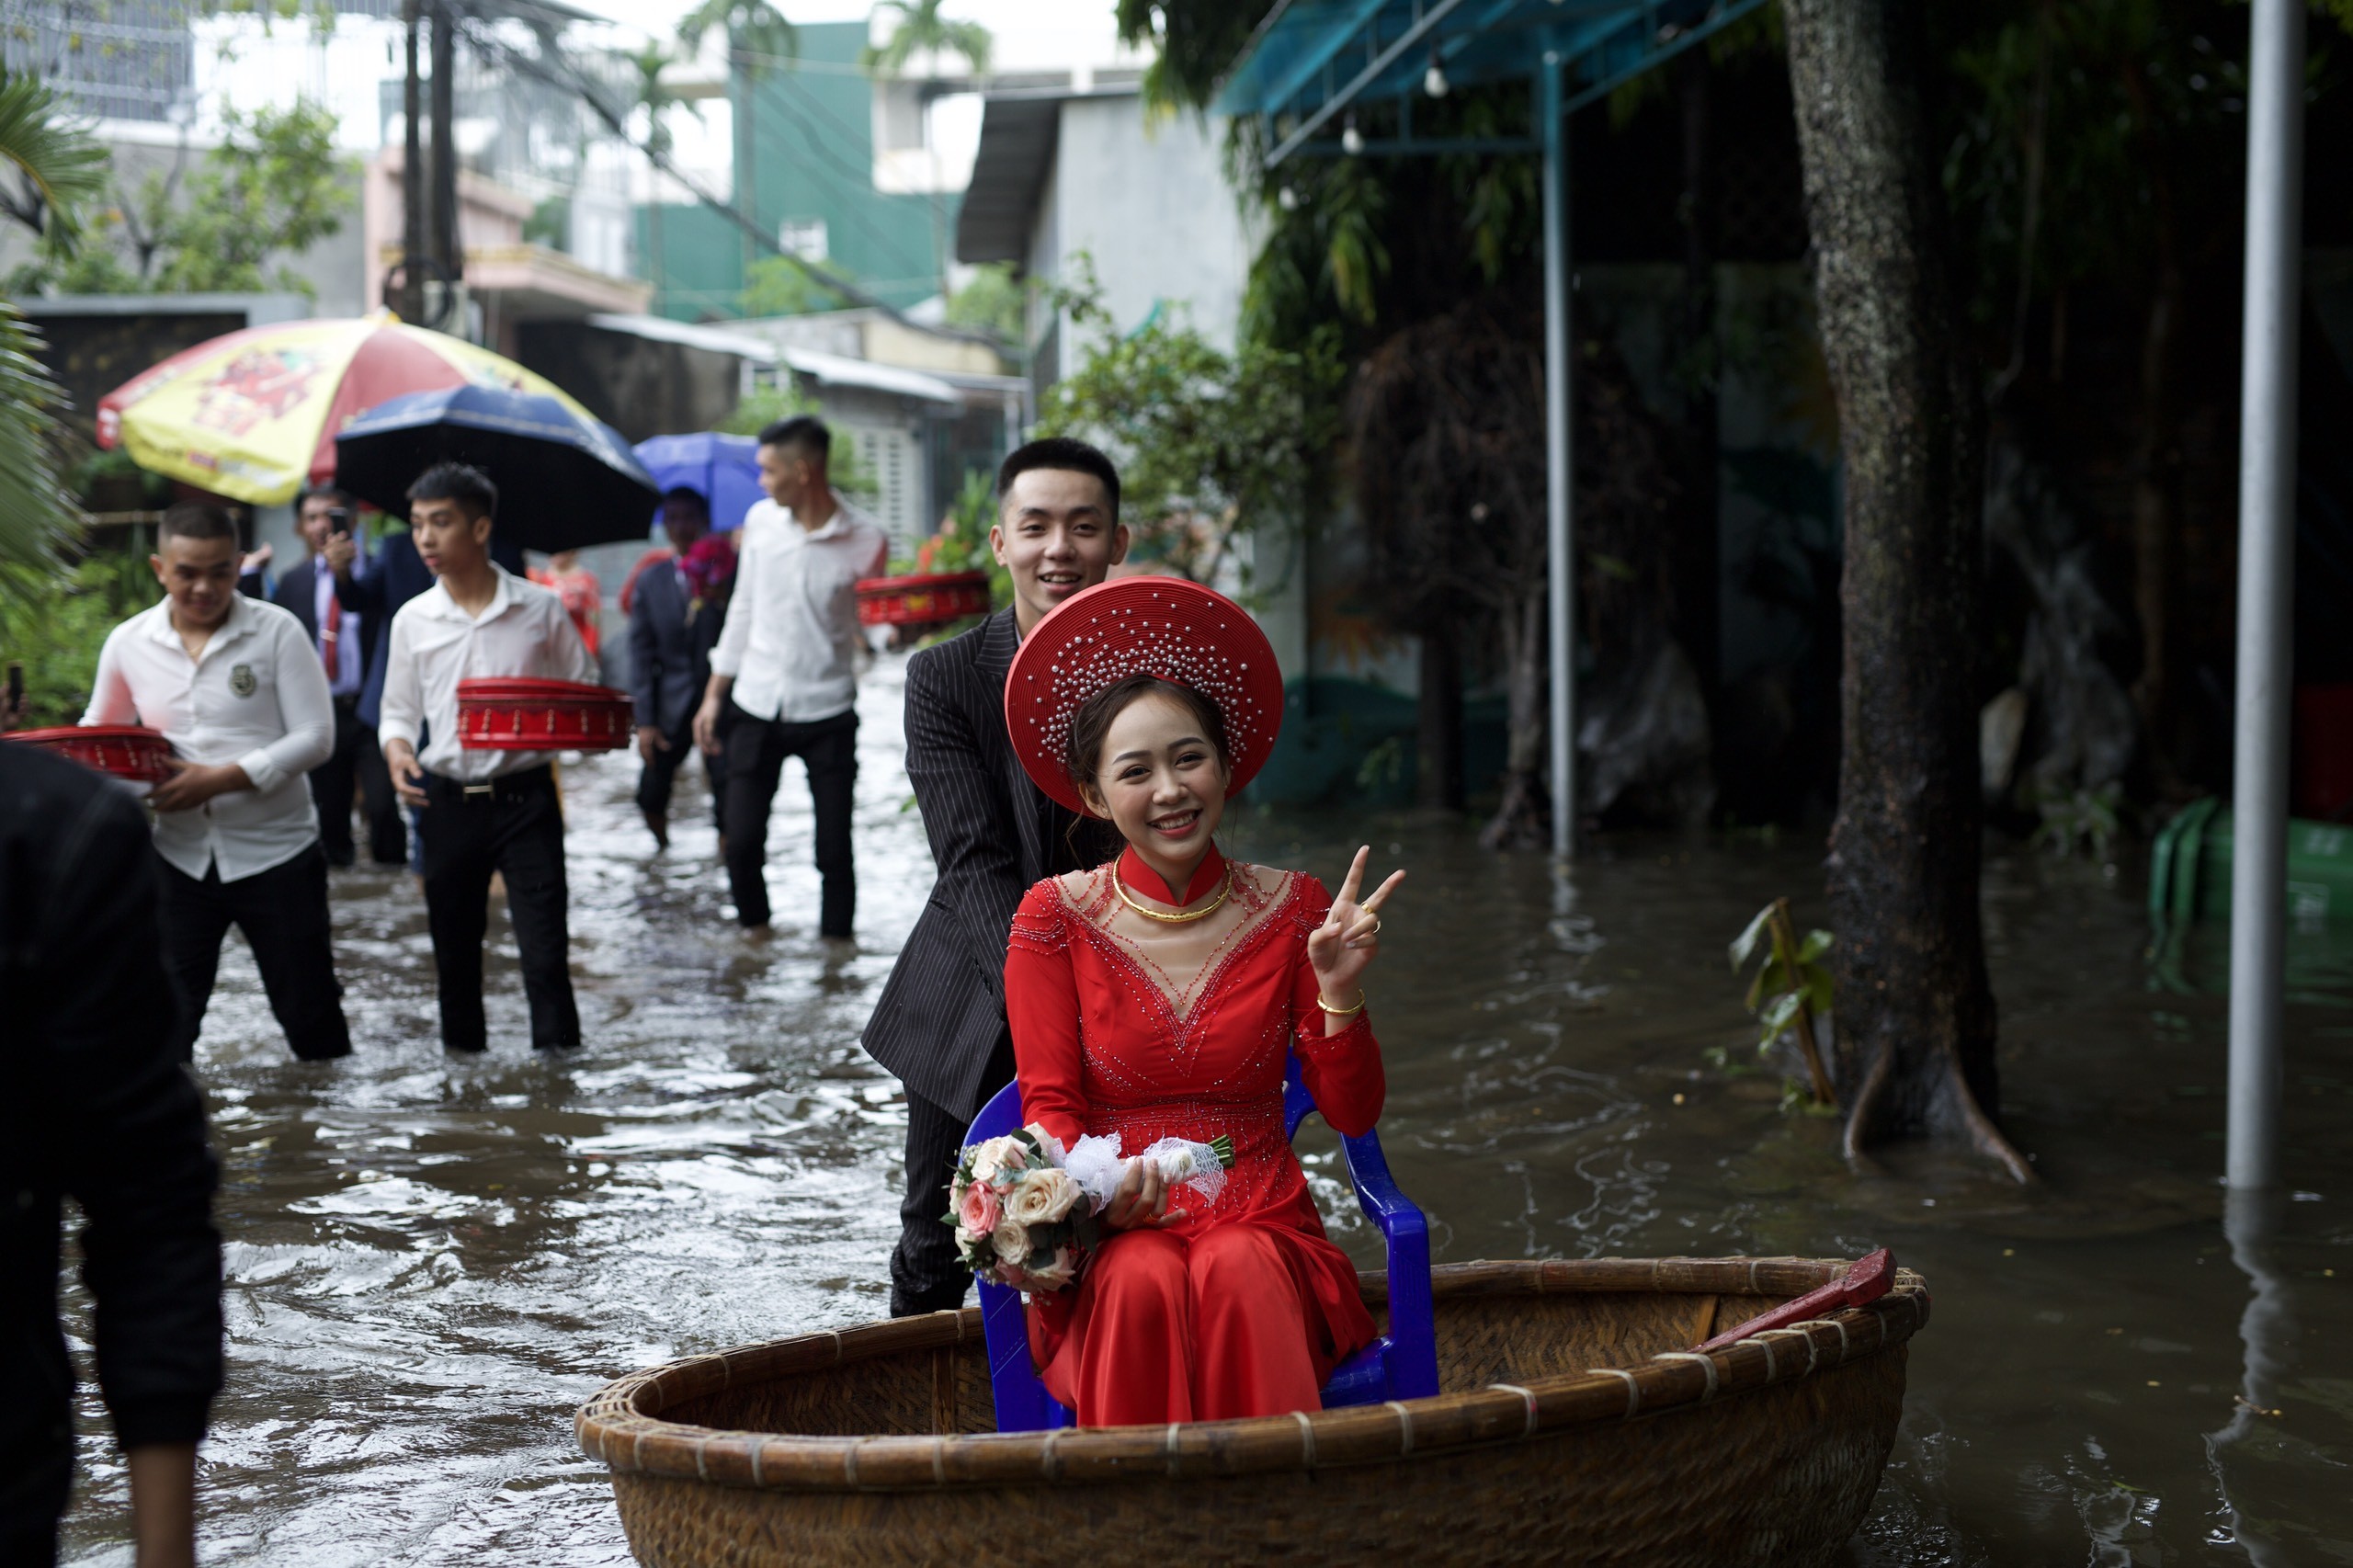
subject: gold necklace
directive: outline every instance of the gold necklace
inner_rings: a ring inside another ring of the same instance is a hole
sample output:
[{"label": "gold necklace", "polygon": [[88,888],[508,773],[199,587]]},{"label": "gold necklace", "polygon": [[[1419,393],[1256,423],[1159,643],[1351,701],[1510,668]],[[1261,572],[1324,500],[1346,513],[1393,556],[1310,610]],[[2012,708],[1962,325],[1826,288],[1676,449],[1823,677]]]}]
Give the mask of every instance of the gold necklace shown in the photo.
[{"label": "gold necklace", "polygon": [[1151,920],[1167,924],[1189,923],[1204,918],[1217,911],[1226,900],[1232,890],[1233,881],[1230,864],[1227,868],[1216,898],[1203,908],[1190,912],[1164,913],[1146,907],[1129,893],[1120,880],[1116,860],[1111,869],[1114,889],[1122,903],[1136,913]]}]

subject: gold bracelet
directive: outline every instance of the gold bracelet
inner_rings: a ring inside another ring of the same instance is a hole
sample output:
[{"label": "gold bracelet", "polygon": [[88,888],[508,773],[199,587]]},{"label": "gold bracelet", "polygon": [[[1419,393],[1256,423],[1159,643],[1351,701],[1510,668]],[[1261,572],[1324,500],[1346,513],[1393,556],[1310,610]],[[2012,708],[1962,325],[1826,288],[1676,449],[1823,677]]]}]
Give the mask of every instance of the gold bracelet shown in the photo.
[{"label": "gold bracelet", "polygon": [[1352,1017],[1362,1012],[1367,1005],[1367,995],[1360,987],[1358,1002],[1352,1006],[1345,1008],[1335,1007],[1324,1002],[1320,993],[1316,999],[1318,1006],[1326,1014],[1336,1017]]}]

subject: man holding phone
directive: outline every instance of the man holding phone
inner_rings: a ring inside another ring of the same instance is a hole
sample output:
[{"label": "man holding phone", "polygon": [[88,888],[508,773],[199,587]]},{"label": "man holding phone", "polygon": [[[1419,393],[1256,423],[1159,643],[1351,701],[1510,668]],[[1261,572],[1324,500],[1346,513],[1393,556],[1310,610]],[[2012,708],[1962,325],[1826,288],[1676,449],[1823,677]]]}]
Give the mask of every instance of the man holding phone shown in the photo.
[{"label": "man holding phone", "polygon": [[[309,551],[305,561],[280,578],[273,598],[301,622],[324,670],[335,709],[335,746],[326,761],[310,772],[309,786],[319,814],[322,847],[331,867],[349,867],[357,858],[351,822],[355,790],[364,801],[371,859],[378,865],[397,866],[406,859],[406,827],[369,718],[360,714],[362,696],[388,617],[344,608],[337,592],[337,574],[329,553],[339,545],[355,555],[352,504],[345,494],[328,487],[305,491],[297,503],[299,527]],[[355,560],[349,569],[364,577],[364,564]]]}]

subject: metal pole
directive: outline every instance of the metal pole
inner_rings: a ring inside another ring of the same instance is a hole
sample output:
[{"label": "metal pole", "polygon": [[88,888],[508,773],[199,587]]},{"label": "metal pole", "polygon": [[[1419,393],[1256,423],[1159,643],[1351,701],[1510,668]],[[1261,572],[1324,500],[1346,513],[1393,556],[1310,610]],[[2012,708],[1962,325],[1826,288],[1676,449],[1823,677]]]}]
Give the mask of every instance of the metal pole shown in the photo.
[{"label": "metal pole", "polygon": [[2277,1181],[2277,1144],[2283,1077],[2281,1055],[2289,688],[2291,674],[2302,178],[2305,56],[2303,0],[2255,0],[2252,10],[2244,323],[2231,945],[2229,1106],[2226,1180],[2233,1188],[2269,1187]]},{"label": "metal pole", "polygon": [[1542,185],[1550,652],[1550,764],[1553,849],[1563,858],[1573,853],[1575,806],[1574,697],[1575,607],[1574,595],[1571,308],[1566,127],[1563,108],[1563,68],[1558,52],[1547,51],[1540,72],[1538,99],[1543,151]]},{"label": "metal pole", "polygon": [[[447,0],[432,0],[432,24],[430,113],[434,160],[431,227],[435,258],[442,269],[445,288],[454,289],[462,272],[462,243],[459,229],[457,182],[459,158],[454,137],[455,36],[453,9]],[[465,324],[449,322],[447,303],[441,308],[442,328],[462,335]]]}]

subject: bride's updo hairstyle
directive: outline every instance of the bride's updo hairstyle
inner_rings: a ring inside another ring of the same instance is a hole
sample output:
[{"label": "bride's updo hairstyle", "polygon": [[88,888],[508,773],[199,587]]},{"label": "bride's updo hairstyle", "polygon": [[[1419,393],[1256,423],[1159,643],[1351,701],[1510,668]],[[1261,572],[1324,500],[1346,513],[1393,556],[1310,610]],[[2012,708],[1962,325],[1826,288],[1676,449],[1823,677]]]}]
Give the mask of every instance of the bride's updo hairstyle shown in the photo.
[{"label": "bride's updo hairstyle", "polygon": [[1200,733],[1217,756],[1222,769],[1230,776],[1233,767],[1223,717],[1217,704],[1194,687],[1149,675],[1131,675],[1117,681],[1081,702],[1072,716],[1065,746],[1064,767],[1083,801],[1101,798],[1097,781],[1102,750],[1112,722],[1134,701],[1154,695],[1167,699],[1189,711],[1200,726]]}]

